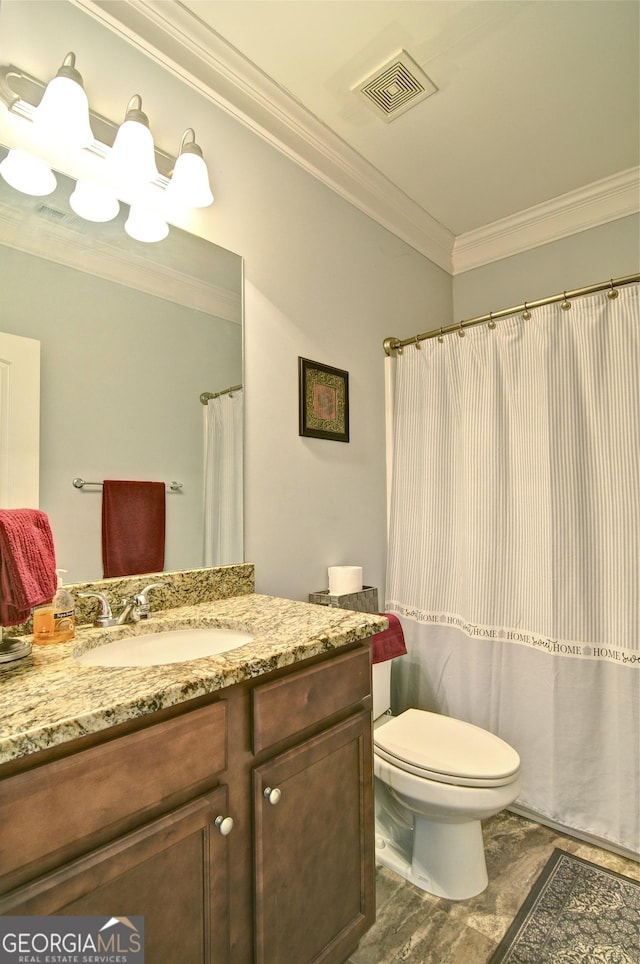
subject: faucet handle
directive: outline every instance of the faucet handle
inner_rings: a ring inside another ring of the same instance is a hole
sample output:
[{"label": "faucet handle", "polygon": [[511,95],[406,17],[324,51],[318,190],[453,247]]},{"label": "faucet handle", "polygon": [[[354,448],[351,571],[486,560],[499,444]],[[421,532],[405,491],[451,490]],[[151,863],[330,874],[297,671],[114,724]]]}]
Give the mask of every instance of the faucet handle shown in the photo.
[{"label": "faucet handle", "polygon": [[134,602],[136,606],[137,612],[140,619],[148,619],[150,615],[149,602],[147,596],[150,589],[163,587],[167,584],[160,582],[150,584],[139,593],[134,596]]},{"label": "faucet handle", "polygon": [[84,598],[93,597],[98,598],[100,602],[100,611],[93,624],[102,627],[112,625],[114,621],[109,601],[105,595],[101,593],[84,592],[78,592],[77,595]]}]

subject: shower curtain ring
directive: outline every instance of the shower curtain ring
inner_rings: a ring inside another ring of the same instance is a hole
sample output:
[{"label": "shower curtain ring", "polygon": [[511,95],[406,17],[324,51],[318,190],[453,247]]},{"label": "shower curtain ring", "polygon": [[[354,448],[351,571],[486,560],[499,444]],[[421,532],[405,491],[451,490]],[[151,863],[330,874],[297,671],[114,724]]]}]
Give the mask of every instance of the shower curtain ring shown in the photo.
[{"label": "shower curtain ring", "polygon": [[444,341],[444,337],[443,332],[441,327],[439,330],[439,334],[437,337],[437,339],[439,343],[443,343]]},{"label": "shower curtain ring", "polygon": [[561,304],[561,308],[566,311],[571,309],[571,304],[567,299],[566,290],[564,293],[564,300]]},{"label": "shower curtain ring", "polygon": [[419,337],[416,337],[415,346],[416,350],[421,350],[421,342]]},{"label": "shower curtain ring", "polygon": [[524,310],[522,314],[522,318],[525,320],[530,320],[531,316],[531,313],[528,308],[526,302],[524,302]]},{"label": "shower curtain ring", "polygon": [[610,288],[607,292],[607,297],[612,300],[617,298],[619,293],[615,287],[614,289],[614,284],[613,279],[611,279]]},{"label": "shower curtain ring", "polygon": [[490,311],[489,316],[488,328],[492,330],[496,328],[496,323],[493,319],[492,311],[491,313]]},{"label": "shower curtain ring", "polygon": [[465,337],[466,332],[463,329],[463,322],[459,322],[458,329],[457,333],[459,337]]}]

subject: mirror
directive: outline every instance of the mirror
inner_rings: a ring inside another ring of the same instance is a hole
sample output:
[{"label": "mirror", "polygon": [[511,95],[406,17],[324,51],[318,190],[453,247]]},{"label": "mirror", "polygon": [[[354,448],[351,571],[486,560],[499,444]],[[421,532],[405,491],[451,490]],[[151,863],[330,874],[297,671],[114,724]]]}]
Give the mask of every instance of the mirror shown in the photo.
[{"label": "mirror", "polygon": [[[106,478],[167,482],[165,571],[203,566],[203,485],[205,405],[200,400],[201,393],[217,393],[242,383],[242,258],[173,226],[166,240],[147,245],[127,237],[123,228],[128,211],[124,203],[116,220],[102,224],[84,221],[72,212],[68,200],[75,182],[57,173],[58,188],[48,197],[36,198],[19,193],[0,179],[0,330],[41,342],[40,463],[40,507],[50,517],[58,566],[68,570],[67,583],[102,579],[100,485],[73,486],[74,478],[99,483]],[[182,486],[172,491],[172,481]]]}]

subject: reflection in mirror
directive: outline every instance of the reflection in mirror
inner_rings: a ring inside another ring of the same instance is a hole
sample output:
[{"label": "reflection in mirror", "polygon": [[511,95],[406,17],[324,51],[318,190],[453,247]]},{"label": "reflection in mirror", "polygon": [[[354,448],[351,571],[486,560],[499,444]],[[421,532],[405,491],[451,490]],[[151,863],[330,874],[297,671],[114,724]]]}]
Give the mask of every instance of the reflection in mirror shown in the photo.
[{"label": "reflection in mirror", "polygon": [[[205,549],[203,506],[206,424],[208,408],[200,402],[201,392],[217,393],[242,383],[242,259],[234,254],[174,227],[165,241],[146,245],[125,235],[126,204],[114,221],[102,224],[81,220],[68,204],[75,182],[57,173],[58,186],[53,193],[41,199],[18,193],[0,179],[0,330],[41,342],[40,506],[49,516],[54,536],[58,566],[68,569],[68,583],[102,578],[101,535],[102,486],[73,487],[74,478],[100,482],[106,479],[179,482],[179,490],[167,488],[165,571],[208,565]],[[230,556],[213,564],[242,562],[242,532],[235,532]],[[242,526],[242,470],[236,486],[236,528]]]}]

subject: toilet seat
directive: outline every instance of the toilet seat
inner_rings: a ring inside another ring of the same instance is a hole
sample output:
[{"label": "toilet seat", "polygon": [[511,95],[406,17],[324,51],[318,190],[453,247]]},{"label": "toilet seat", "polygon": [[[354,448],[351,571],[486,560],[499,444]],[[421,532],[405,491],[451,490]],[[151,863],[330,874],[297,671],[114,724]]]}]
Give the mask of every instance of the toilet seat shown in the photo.
[{"label": "toilet seat", "polygon": [[520,757],[510,745],[492,733],[474,725],[438,714],[416,709],[409,709],[374,730],[374,751],[380,757],[400,769],[436,782],[469,787],[496,787],[510,784],[519,777]]}]

